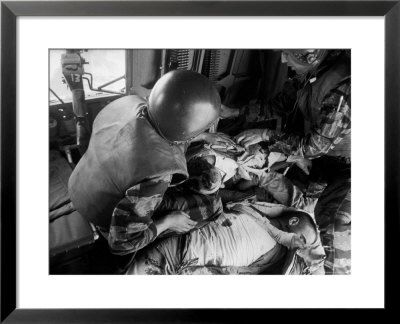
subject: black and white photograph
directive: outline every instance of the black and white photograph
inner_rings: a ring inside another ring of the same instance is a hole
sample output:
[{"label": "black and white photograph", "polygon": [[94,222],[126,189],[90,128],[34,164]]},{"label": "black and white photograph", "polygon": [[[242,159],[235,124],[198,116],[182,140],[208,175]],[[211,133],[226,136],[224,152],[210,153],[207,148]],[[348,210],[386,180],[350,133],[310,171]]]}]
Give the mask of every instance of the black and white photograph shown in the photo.
[{"label": "black and white photograph", "polygon": [[399,204],[400,0],[309,0],[227,0],[27,1],[9,0],[1,2],[1,112],[0,116],[1,158],[1,270],[0,323],[227,323],[264,321],[276,313],[283,318],[298,320],[307,311],[324,316],[334,309],[336,321],[342,311],[378,310],[379,321],[386,317],[381,311],[395,309],[396,257]]},{"label": "black and white photograph", "polygon": [[110,275],[351,275],[351,48],[194,49],[159,49],[55,48],[48,51],[49,85],[49,275],[97,274]]}]

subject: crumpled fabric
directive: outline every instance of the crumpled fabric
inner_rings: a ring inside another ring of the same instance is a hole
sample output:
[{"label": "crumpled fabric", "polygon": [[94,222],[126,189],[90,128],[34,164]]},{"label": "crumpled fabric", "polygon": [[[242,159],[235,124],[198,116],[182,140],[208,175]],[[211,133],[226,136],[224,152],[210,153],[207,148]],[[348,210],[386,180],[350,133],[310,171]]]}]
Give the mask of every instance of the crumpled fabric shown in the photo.
[{"label": "crumpled fabric", "polygon": [[279,152],[268,152],[261,148],[261,146],[257,144],[251,145],[247,150],[239,145],[233,146],[234,145],[226,146],[220,145],[204,144],[204,146],[196,152],[187,157],[188,160],[196,156],[197,157],[212,155],[216,158],[215,166],[219,169],[226,173],[224,178],[224,182],[233,178],[234,182],[241,180],[245,180],[252,181],[255,177],[260,178],[264,176],[264,174],[271,171],[271,167],[280,162],[287,162],[289,166],[294,163],[308,175],[312,165],[311,160],[298,156],[291,155],[289,156]]},{"label": "crumpled fabric", "polygon": [[282,153],[278,152],[270,152],[268,156],[268,169],[271,169],[272,166],[277,163],[280,162],[286,161],[287,157],[287,156]]},{"label": "crumpled fabric", "polygon": [[290,155],[289,157],[288,155],[286,162],[291,163],[293,163],[299,167],[305,174],[309,175],[311,167],[312,167],[312,161],[306,158],[302,157],[303,156]]},{"label": "crumpled fabric", "polygon": [[237,158],[238,168],[238,174],[241,179],[252,180],[251,174],[254,174],[258,176],[267,171],[269,167],[264,167],[267,162],[267,155],[265,151],[257,144],[250,146],[248,150],[243,153],[244,154]]},{"label": "crumpled fabric", "polygon": [[198,230],[190,233],[190,241],[185,260],[198,259],[197,265],[230,266],[247,266],[258,259],[262,255],[273,249],[277,242],[269,233],[268,229],[260,224],[251,214],[245,213],[223,213],[217,220]]},{"label": "crumpled fabric", "polygon": [[251,180],[253,174],[258,176],[268,170],[267,161],[268,163],[267,154],[258,144],[250,146],[247,151],[242,147],[238,145],[234,146],[227,146],[206,144],[195,153],[190,154],[187,158],[189,160],[194,157],[198,157],[212,155],[216,157],[216,161],[215,166],[219,169],[226,173],[223,181],[226,181],[232,178],[236,181],[240,179]]},{"label": "crumpled fabric", "polygon": [[277,152],[270,152],[269,155],[257,144],[250,146],[249,149],[243,152],[238,145],[237,149],[233,147],[223,149],[223,146],[205,144],[202,148],[190,157],[212,155],[216,157],[215,166],[219,169],[226,173],[224,180],[225,182],[232,178],[234,183],[240,180],[246,180],[251,181],[257,186],[256,191],[257,197],[263,197],[266,193],[270,195],[279,203],[288,206],[302,209],[308,212],[313,212],[317,201],[316,197],[305,196],[302,191],[281,173],[270,171],[271,166],[277,163],[284,161],[297,164],[307,169],[312,161],[300,157],[290,156],[288,157],[281,153]]},{"label": "crumpled fabric", "polygon": [[314,211],[317,200],[316,198],[310,197],[305,196],[301,190],[296,186],[287,178],[282,174],[275,172],[269,172],[267,173],[263,172],[258,179],[257,185],[263,190],[269,193],[275,200],[281,204],[286,206],[298,208],[311,213]]}]

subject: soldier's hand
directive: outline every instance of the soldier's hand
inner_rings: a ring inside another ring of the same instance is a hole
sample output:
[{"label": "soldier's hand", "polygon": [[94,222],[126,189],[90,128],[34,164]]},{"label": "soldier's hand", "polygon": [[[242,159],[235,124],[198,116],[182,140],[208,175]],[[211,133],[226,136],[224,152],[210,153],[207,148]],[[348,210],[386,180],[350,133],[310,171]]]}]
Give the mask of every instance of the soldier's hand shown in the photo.
[{"label": "soldier's hand", "polygon": [[197,223],[197,222],[194,221],[190,219],[189,215],[182,211],[173,211],[166,216],[167,225],[169,230],[179,233],[184,233],[189,231],[194,228]]},{"label": "soldier's hand", "polygon": [[245,147],[246,149],[251,145],[256,144],[262,141],[267,140],[266,135],[266,133],[264,129],[251,129],[242,132],[236,136],[235,137],[236,142],[241,145]]}]

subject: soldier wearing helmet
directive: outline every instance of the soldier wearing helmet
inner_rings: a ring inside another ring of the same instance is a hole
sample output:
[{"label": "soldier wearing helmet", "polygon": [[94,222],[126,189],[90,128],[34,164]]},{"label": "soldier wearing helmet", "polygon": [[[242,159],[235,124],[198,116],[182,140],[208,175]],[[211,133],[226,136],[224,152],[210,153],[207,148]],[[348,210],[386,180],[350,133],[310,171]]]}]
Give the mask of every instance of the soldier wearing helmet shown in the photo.
[{"label": "soldier wearing helmet", "polygon": [[198,139],[211,142],[228,140],[223,135],[201,134],[215,122],[220,112],[220,98],[217,91],[206,77],[191,71],[176,70],[168,73],[159,79],[152,90],[148,102],[143,98],[132,95],[115,100],[103,109],[95,119],[89,146],[74,170],[69,181],[69,190],[72,202],[77,210],[91,221],[108,239],[109,246],[114,254],[125,255],[137,251],[151,242],[160,234],[166,230],[182,233],[191,230],[197,224],[181,211],[175,211],[156,221],[152,219],[153,212],[159,206],[168,187],[185,181],[188,176],[185,155],[185,151],[189,142]]},{"label": "soldier wearing helmet", "polygon": [[246,147],[262,141],[268,141],[276,143],[275,148],[289,155],[296,155],[313,159],[328,154],[338,155],[343,153],[343,143],[348,144],[351,125],[350,118],[350,57],[346,51],[318,49],[298,49],[294,50],[282,50],[281,57],[282,62],[296,72],[296,76],[287,82],[286,87],[277,97],[266,103],[246,106],[239,110],[233,110],[223,106],[221,117],[231,117],[244,114],[248,124],[256,123],[264,120],[273,113],[280,115],[284,121],[282,129],[276,130],[254,128],[242,132],[236,136],[236,141]]}]

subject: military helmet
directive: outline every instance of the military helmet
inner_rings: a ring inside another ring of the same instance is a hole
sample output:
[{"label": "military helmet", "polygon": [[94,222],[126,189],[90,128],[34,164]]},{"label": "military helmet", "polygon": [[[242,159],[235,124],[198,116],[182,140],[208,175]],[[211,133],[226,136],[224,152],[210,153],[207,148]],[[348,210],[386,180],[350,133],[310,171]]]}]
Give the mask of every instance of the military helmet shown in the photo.
[{"label": "military helmet", "polygon": [[174,70],[164,75],[157,81],[150,94],[148,102],[149,106],[148,109],[150,118],[153,122],[154,126],[163,137],[170,141],[187,141],[195,137],[210,127],[219,116],[221,102],[219,94],[209,79],[198,73],[188,70]]},{"label": "military helmet", "polygon": [[301,65],[308,66],[315,66],[319,64],[325,57],[328,51],[323,49],[286,49],[282,52],[286,53],[292,57],[294,61]]}]

